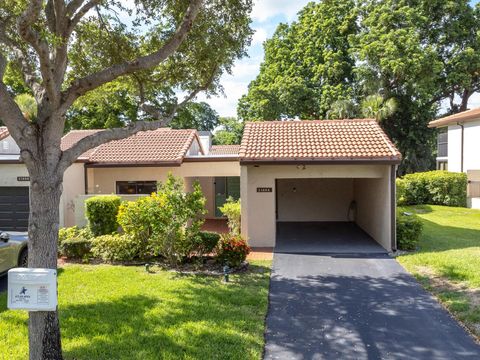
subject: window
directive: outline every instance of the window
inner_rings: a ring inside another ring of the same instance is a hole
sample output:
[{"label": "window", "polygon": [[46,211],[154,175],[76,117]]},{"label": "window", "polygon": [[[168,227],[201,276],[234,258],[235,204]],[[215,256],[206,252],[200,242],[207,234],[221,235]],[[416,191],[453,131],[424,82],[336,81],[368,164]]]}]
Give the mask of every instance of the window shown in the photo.
[{"label": "window", "polygon": [[437,164],[437,170],[446,170],[444,171],[448,170],[448,162],[446,161],[438,161]]},{"label": "window", "polygon": [[129,194],[133,195],[138,194],[150,194],[157,191],[157,181],[118,181],[116,183],[116,194]]},{"label": "window", "polygon": [[437,157],[447,157],[448,155],[448,131],[445,127],[443,130],[442,128],[438,134],[437,141]]}]

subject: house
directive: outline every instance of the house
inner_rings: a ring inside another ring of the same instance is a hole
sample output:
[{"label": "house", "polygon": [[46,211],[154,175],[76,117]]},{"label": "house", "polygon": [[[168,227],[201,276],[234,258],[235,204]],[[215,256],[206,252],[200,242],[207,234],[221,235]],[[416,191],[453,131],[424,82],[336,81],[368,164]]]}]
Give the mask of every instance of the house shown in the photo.
[{"label": "house", "polygon": [[[157,182],[165,180],[168,173],[184,178],[187,191],[195,181],[199,181],[207,201],[207,219],[221,219],[218,209],[229,197],[242,198],[242,233],[253,247],[273,247],[284,224],[301,227],[307,224],[338,224],[333,231],[339,231],[348,224],[354,224],[357,231],[374,240],[388,251],[396,249],[395,222],[395,173],[402,157],[374,119],[360,120],[280,121],[247,123],[241,145],[212,146],[210,133],[185,130],[162,129],[140,133],[125,139],[104,144],[83,154],[65,173],[61,210],[61,225],[85,225],[84,202],[87,197],[102,194],[117,194],[126,200],[132,200],[155,191]],[[9,193],[15,187],[25,187],[28,183],[14,181],[15,177],[26,176],[17,154],[0,166],[0,179],[8,166],[9,182],[0,192]],[[62,148],[65,149],[96,130],[77,130],[69,132],[62,140]],[[0,227],[5,226],[5,215],[0,222]]]},{"label": "house", "polygon": [[467,192],[468,194],[468,206],[474,208],[480,208],[480,108],[476,108],[435,120],[429,123],[429,128],[437,128],[439,132],[437,140],[437,169],[448,170],[454,172],[463,172],[467,173],[469,183]]}]

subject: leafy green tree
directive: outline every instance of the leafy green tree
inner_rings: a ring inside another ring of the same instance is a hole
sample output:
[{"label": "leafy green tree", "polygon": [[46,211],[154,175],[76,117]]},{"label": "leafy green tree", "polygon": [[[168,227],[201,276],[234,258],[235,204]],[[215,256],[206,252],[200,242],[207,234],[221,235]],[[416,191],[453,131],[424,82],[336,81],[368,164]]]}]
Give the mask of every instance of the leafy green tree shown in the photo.
[{"label": "leafy green tree", "polygon": [[360,106],[361,112],[364,118],[373,118],[380,122],[380,121],[392,116],[396,112],[397,108],[397,104],[395,98],[390,98],[385,100],[380,94],[376,94],[374,95],[369,95],[363,99]]},{"label": "leafy green tree", "polygon": [[14,99],[16,104],[17,104],[26,120],[31,121],[35,120],[37,116],[38,113],[37,104],[34,97],[29,94],[25,93],[26,94],[21,94],[16,96]]},{"label": "leafy green tree", "polygon": [[333,0],[325,0],[318,3],[310,3],[300,12],[298,21],[290,25],[280,24],[272,38],[264,43],[265,59],[261,66],[259,76],[251,82],[248,93],[239,100],[238,117],[245,120],[270,120],[299,117],[303,119],[325,118],[332,103],[340,99],[349,99],[353,94],[354,67],[355,62],[350,52],[348,37],[356,33],[357,21],[354,0],[339,1]]},{"label": "leafy green tree", "polygon": [[171,128],[182,129],[195,129],[201,131],[212,131],[219,125],[219,117],[216,111],[210,107],[210,105],[204,102],[191,102],[177,112],[177,114],[171,123]]},{"label": "leafy green tree", "polygon": [[[219,91],[219,80],[222,73],[230,71],[235,60],[245,55],[252,33],[250,26],[251,0],[135,0],[133,9],[126,8],[125,2],[116,0],[2,0],[0,6],[0,117],[21,149],[21,157],[30,174],[29,267],[56,268],[60,201],[64,171],[82,154],[106,142],[124,138],[141,131],[152,130],[169,124],[179,109],[202,91],[214,94]],[[62,359],[58,312],[29,312],[29,359]],[[100,131],[86,137],[68,149],[61,150],[61,138],[64,133],[69,114],[75,114],[77,123],[83,123],[91,107],[80,102],[90,95],[89,105],[100,99],[98,108],[93,113],[106,117],[111,109],[122,115],[103,122],[122,120],[124,127]],[[37,116],[30,122],[13,98],[20,93],[30,93],[37,103]],[[122,117],[132,110],[118,107],[125,100],[133,107],[133,99],[137,100],[138,114],[124,122]],[[118,97],[111,103],[102,100],[104,88]],[[188,94],[183,100],[176,98],[177,93]],[[10,71],[21,77],[10,77]]]},{"label": "leafy green tree", "polygon": [[234,117],[221,117],[219,120],[219,124],[220,128],[215,133],[213,139],[213,145],[229,145],[240,144],[243,135],[244,125],[245,125],[243,121],[241,121]]}]

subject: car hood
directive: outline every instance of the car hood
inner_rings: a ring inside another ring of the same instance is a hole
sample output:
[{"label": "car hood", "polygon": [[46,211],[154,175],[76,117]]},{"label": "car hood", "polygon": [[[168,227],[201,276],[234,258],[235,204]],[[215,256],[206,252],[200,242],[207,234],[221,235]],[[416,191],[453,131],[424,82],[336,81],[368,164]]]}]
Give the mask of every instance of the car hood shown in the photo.
[{"label": "car hood", "polygon": [[5,231],[1,231],[0,229],[0,233],[5,232],[3,233],[7,233],[11,236],[10,237],[9,241],[13,242],[20,243],[28,242],[28,233],[26,232]]}]

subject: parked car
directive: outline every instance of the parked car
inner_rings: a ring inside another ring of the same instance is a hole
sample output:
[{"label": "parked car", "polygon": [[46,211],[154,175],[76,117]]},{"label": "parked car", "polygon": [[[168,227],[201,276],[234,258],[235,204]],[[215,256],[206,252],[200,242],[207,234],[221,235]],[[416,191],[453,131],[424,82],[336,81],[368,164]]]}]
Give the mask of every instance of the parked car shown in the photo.
[{"label": "parked car", "polygon": [[4,232],[0,231],[0,275],[6,272],[10,269],[16,267],[28,267],[28,250],[27,245],[28,241],[28,237],[27,233],[21,232]]}]

